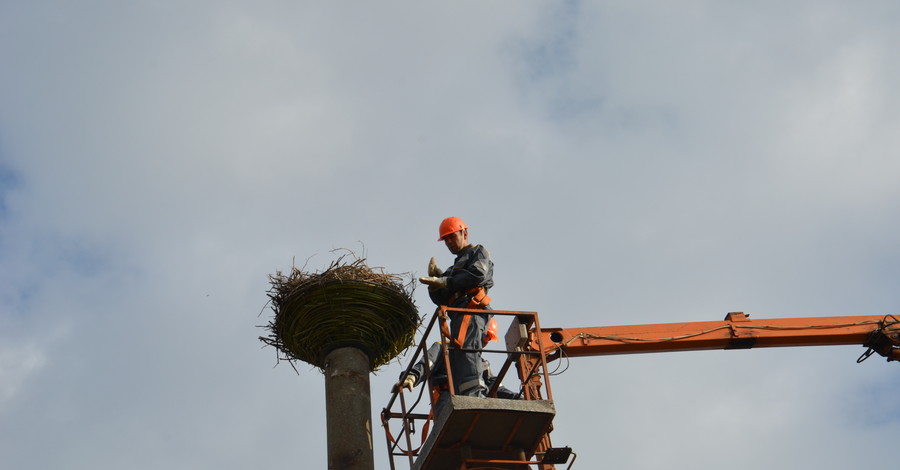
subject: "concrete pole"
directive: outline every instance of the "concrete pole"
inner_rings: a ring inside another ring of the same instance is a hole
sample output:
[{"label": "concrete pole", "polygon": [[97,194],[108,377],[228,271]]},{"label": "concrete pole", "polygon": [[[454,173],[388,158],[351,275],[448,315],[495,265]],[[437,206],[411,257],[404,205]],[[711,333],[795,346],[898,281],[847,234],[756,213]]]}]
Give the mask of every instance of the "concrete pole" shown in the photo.
[{"label": "concrete pole", "polygon": [[372,441],[371,408],[369,373],[370,359],[363,351],[353,347],[343,347],[331,351],[325,358],[324,370],[325,374],[328,463],[328,470],[374,470],[374,461]]}]

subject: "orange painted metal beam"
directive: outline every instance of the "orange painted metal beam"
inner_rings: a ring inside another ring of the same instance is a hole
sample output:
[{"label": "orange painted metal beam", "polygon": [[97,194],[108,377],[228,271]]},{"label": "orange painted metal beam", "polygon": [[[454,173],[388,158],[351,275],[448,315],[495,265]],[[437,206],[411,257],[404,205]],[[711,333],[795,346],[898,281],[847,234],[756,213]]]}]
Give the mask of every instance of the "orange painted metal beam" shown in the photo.
[{"label": "orange painted metal beam", "polygon": [[[655,324],[580,328],[542,328],[539,333],[549,361],[563,356],[570,357],[622,354],[701,350],[804,346],[865,345],[891,360],[900,360],[900,321],[893,315],[795,318],[752,320],[745,313],[735,312],[727,315],[724,321]],[[537,347],[536,336],[532,334],[530,347]]]}]

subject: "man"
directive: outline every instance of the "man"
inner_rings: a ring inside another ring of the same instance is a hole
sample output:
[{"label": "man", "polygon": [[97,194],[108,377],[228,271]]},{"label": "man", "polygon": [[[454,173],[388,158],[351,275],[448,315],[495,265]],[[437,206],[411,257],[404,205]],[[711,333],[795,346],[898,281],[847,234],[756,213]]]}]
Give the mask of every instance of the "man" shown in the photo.
[{"label": "man", "polygon": [[[450,348],[449,357],[455,394],[484,397],[487,390],[482,373],[483,369],[481,351],[486,325],[491,318],[488,291],[493,285],[493,263],[487,249],[480,245],[470,245],[468,238],[468,226],[458,217],[448,217],[442,221],[439,227],[439,241],[443,241],[450,252],[456,256],[453,266],[443,272],[438,268],[435,258],[431,259],[428,269],[429,277],[420,277],[420,281],[428,286],[429,296],[435,304],[457,308],[478,309],[486,311],[478,314],[449,313],[449,337],[456,348]],[[476,350],[469,352],[462,351],[458,348]]]}]

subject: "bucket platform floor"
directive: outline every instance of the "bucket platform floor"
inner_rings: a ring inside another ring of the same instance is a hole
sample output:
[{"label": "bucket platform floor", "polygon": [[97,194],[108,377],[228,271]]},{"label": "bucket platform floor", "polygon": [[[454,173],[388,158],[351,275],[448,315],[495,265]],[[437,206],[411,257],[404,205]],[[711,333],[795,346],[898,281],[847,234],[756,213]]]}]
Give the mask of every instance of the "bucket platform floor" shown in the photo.
[{"label": "bucket platform floor", "polygon": [[[461,396],[451,396],[448,404],[444,406],[434,422],[432,430],[422,447],[412,469],[417,470],[458,470],[466,459],[521,461],[531,459],[540,440],[550,429],[555,412],[553,402],[540,400],[515,400]],[[502,464],[491,464],[489,468],[498,468],[514,470],[524,470],[530,467],[525,464],[506,463]],[[467,468],[478,468],[471,465]]]}]

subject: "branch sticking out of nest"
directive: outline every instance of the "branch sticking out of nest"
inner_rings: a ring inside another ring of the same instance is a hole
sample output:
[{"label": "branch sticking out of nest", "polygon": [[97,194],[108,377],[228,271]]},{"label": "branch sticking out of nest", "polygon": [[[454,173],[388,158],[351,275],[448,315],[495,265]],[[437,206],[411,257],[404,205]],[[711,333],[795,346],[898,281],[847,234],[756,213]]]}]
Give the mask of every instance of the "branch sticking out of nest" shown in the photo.
[{"label": "branch sticking out of nest", "polygon": [[328,353],[339,347],[355,347],[365,352],[370,359],[370,371],[388,363],[414,342],[414,335],[421,322],[412,298],[412,293],[415,284],[411,281],[404,283],[402,276],[375,271],[367,266],[364,258],[345,263],[342,256],[321,273],[308,273],[293,267],[289,275],[278,271],[269,277],[271,287],[268,293],[275,316],[267,326],[270,335],[258,338],[265,344],[276,347],[283,355],[282,359],[290,361],[301,360],[324,370],[324,360]]}]

